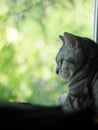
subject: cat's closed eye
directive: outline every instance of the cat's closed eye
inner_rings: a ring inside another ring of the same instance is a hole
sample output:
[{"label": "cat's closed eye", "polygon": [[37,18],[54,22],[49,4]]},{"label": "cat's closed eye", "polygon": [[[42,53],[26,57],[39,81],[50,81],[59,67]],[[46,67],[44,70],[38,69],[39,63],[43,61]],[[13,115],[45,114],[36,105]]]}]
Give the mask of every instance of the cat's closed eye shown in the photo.
[{"label": "cat's closed eye", "polygon": [[65,59],[65,61],[69,63],[74,64],[74,61],[71,59]]},{"label": "cat's closed eye", "polygon": [[62,64],[64,59],[61,59],[60,63],[61,61],[61,66]]}]

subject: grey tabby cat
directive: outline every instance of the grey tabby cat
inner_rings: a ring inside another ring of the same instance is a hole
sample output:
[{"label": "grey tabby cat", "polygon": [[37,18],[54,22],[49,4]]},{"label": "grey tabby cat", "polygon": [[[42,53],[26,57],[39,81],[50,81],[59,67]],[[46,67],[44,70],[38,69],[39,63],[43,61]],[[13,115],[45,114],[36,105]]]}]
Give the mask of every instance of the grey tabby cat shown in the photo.
[{"label": "grey tabby cat", "polygon": [[56,71],[56,72],[62,79],[70,81],[69,82],[69,86],[68,84],[69,91],[68,93],[61,96],[58,100],[58,105],[62,105],[64,110],[68,112],[72,112],[87,108],[91,108],[97,111],[98,107],[98,46],[95,42],[88,38],[78,36],[65,32],[63,36],[61,35],[59,36],[63,43],[56,57],[57,66]]}]

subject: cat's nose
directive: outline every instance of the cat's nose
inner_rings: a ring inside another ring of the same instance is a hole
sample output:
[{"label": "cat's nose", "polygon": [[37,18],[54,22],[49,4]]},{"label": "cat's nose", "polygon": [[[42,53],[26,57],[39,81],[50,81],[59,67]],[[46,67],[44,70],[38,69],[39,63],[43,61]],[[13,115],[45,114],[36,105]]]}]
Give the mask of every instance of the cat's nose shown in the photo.
[{"label": "cat's nose", "polygon": [[59,69],[57,67],[56,72],[56,74],[59,74]]}]

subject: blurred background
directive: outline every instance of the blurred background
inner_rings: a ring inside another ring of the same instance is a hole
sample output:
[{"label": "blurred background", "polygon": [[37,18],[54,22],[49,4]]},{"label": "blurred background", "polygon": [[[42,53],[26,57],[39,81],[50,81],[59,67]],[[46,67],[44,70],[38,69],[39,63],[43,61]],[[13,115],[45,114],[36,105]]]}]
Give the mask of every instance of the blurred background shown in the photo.
[{"label": "blurred background", "polygon": [[55,70],[56,66],[55,57],[61,46],[61,42],[58,36],[59,34],[63,34],[64,31],[69,32],[78,35],[88,37],[92,39],[93,26],[94,6],[94,0],[0,0],[0,100],[6,100],[12,102],[26,102],[35,104],[52,105],[56,104],[58,97],[62,94],[68,91],[68,83],[64,81],[56,75]]}]

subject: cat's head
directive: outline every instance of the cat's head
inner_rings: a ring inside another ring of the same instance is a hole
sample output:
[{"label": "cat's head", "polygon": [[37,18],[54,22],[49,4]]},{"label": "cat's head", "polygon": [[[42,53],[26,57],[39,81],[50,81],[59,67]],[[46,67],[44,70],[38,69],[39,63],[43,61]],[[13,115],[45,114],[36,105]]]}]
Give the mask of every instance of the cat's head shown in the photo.
[{"label": "cat's head", "polygon": [[[57,62],[56,72],[61,78],[65,80],[69,80],[71,77],[76,68],[79,68],[87,59],[88,58],[87,55],[89,56],[90,55],[89,51],[90,53],[89,49],[90,50],[86,42],[86,41],[90,41],[91,43],[91,41],[92,40],[81,37],[65,32],[64,34],[59,36],[62,41],[63,45],[62,43],[62,46],[59,51],[56,57],[56,64]],[[86,52],[87,51],[89,52]]]}]

